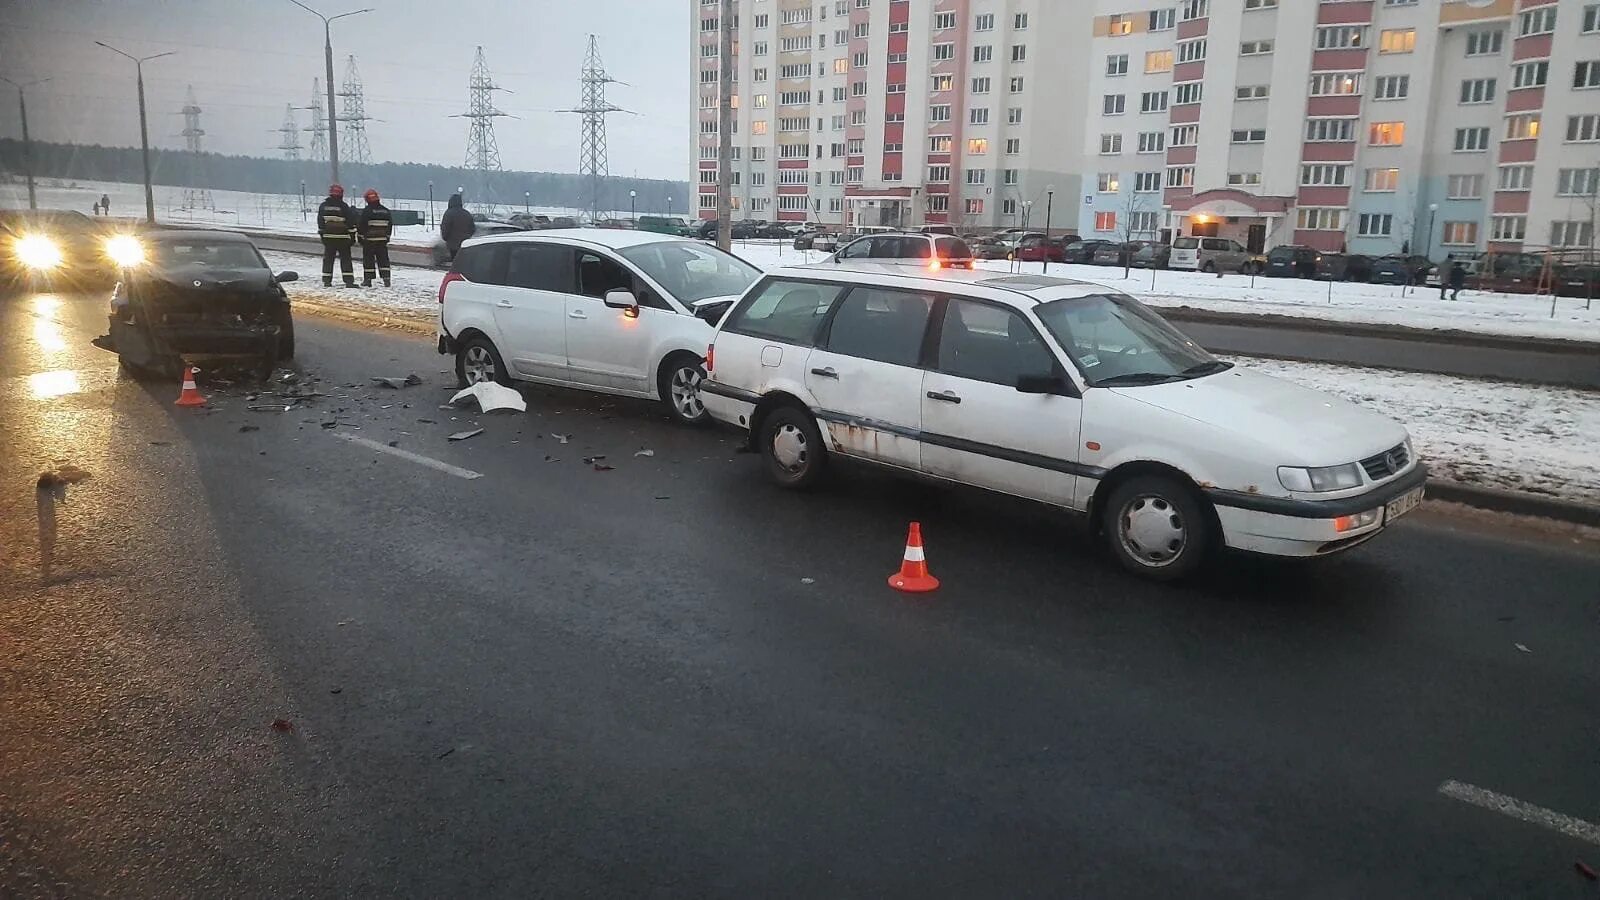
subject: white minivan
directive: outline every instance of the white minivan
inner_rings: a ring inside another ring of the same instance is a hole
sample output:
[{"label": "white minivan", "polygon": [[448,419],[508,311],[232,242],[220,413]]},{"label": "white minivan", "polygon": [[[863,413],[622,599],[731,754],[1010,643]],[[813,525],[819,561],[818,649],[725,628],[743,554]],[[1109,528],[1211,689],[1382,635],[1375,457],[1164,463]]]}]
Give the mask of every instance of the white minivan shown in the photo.
[{"label": "white minivan", "polygon": [[1045,276],[942,270],[939,274],[876,264],[785,268],[768,273],[723,317],[708,355],[701,395],[712,418],[747,430],[771,477],[786,487],[813,484],[835,455],[1035,500],[1086,514],[1127,569],[1161,580],[1182,577],[1216,546],[1287,556],[1322,556],[1361,544],[1421,503],[1426,475],[1401,424],[1352,403],[1217,360],[1135,299],[1104,286]]},{"label": "white minivan", "polygon": [[704,352],[713,333],[712,318],[697,318],[699,308],[721,312],[760,275],[759,269],[711,245],[661,234],[619,230],[576,229],[518,233],[467,241],[439,289],[438,351],[455,357],[458,376],[463,386],[490,380],[507,386],[518,379],[662,401],[676,421],[698,425],[708,419],[698,393]]}]

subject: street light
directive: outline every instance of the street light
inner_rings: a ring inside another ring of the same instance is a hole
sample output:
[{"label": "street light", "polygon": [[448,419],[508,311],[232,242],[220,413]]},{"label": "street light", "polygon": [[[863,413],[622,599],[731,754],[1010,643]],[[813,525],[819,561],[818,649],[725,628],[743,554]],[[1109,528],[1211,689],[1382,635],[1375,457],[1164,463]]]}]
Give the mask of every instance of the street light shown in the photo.
[{"label": "street light", "polygon": [[636,219],[636,201],[637,193],[634,189],[629,191],[630,203],[630,218]]},{"label": "street light", "polygon": [[146,106],[142,69],[143,62],[173,55],[177,51],[169,51],[144,57],[136,57],[101,41],[95,41],[94,43],[135,62],[136,67],[145,197],[147,224],[155,225],[152,179],[149,148]]},{"label": "street light", "polygon": [[525,212],[531,213],[531,191],[525,191]]},{"label": "street light", "polygon": [[1431,252],[1433,247],[1435,222],[1436,214],[1439,208],[1438,203],[1433,203],[1429,205],[1430,215],[1428,233],[1428,243],[1425,249],[1424,255],[1431,258]]},{"label": "street light", "polygon": [[0,77],[0,80],[16,88],[18,93],[23,143],[23,162],[27,185],[30,210],[37,210],[37,205],[35,183],[33,171],[31,141],[28,127],[25,94],[26,89],[49,82],[49,78],[40,79],[24,83],[19,83],[8,78]]},{"label": "street light", "polygon": [[325,25],[325,62],[326,96],[328,123],[328,143],[331,172],[331,183],[339,183],[339,159],[335,102],[333,52],[331,44],[331,22],[338,19],[374,11],[372,7],[339,14],[329,17],[296,0],[288,1],[320,18]]},{"label": "street light", "polygon": [[670,216],[674,209],[673,203],[673,199],[670,195],[666,199],[667,212]]},{"label": "street light", "polygon": [[1022,227],[1025,231],[1029,224],[1031,213],[1031,209],[1033,205],[1034,201],[1030,200],[1023,200],[1022,205],[1023,209],[1022,222]]},{"label": "street light", "polygon": [[431,227],[434,221],[434,184],[432,180],[428,180],[429,226]]},{"label": "street light", "polygon": [[[1047,190],[1046,236],[1047,243],[1051,236],[1051,229],[1053,210],[1053,197],[1054,189],[1053,185],[1048,185]],[[1042,273],[1048,273],[1049,257],[1048,246],[1044,255]]]}]

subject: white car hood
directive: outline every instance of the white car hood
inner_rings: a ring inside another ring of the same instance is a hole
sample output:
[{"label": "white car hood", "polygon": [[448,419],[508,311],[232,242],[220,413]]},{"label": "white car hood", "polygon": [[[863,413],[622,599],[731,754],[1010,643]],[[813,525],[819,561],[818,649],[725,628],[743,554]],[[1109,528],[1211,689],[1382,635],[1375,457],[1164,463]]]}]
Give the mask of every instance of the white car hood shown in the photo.
[{"label": "white car hood", "polygon": [[1157,385],[1112,388],[1117,394],[1208,425],[1214,429],[1238,434],[1241,438],[1272,452],[1280,464],[1313,466],[1336,465],[1360,460],[1396,446],[1408,438],[1404,427],[1386,416],[1333,396],[1236,366],[1225,372],[1193,380]]}]

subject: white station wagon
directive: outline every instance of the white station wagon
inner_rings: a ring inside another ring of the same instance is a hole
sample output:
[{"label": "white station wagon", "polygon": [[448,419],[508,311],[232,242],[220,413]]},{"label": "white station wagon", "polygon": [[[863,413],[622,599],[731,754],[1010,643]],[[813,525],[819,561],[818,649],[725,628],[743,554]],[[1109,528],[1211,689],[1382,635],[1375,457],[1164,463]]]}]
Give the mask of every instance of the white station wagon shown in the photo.
[{"label": "white station wagon", "polygon": [[674,419],[691,425],[708,421],[698,393],[703,353],[713,333],[712,320],[695,316],[702,303],[726,309],[760,274],[758,269],[710,245],[660,234],[616,230],[574,229],[515,233],[467,241],[439,290],[438,351],[453,356],[463,386],[490,380],[507,386],[518,379],[662,401]]},{"label": "white station wagon", "polygon": [[1321,556],[1357,546],[1421,503],[1426,475],[1401,424],[1348,402],[1219,361],[1133,298],[1099,285],[1049,277],[978,272],[908,273],[902,266],[866,265],[780,268],[756,283],[723,318],[710,351],[701,396],[713,419],[747,429],[770,474],[785,487],[813,484],[835,455],[1022,497],[1085,513],[1127,569],[1158,579],[1181,578],[1217,546],[1284,556]]}]

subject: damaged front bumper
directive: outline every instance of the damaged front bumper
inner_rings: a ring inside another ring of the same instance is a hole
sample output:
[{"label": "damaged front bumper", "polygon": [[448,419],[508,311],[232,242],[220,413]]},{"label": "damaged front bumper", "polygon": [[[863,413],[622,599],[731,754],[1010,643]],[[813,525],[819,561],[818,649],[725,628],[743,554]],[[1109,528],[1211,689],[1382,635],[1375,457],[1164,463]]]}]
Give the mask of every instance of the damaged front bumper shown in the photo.
[{"label": "damaged front bumper", "polygon": [[150,325],[111,316],[108,333],[92,341],[95,346],[116,353],[128,364],[142,368],[159,369],[173,365],[204,363],[266,368],[275,364],[279,358],[280,326],[266,323],[234,323],[203,321]]}]

